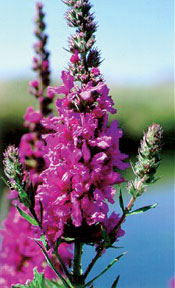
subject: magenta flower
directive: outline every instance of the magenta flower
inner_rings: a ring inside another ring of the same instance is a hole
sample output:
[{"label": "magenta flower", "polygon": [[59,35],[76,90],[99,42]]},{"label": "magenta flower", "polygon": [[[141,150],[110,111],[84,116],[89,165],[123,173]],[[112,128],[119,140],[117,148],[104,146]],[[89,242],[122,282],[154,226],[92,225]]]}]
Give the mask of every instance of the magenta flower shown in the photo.
[{"label": "magenta flower", "polygon": [[96,76],[100,75],[100,70],[98,68],[94,67],[91,69],[91,73]]},{"label": "magenta flower", "polygon": [[79,61],[80,60],[79,55],[79,54],[78,50],[74,50],[74,54],[71,56],[70,61],[73,63],[75,63]]},{"label": "magenta flower", "polygon": [[26,113],[24,116],[26,123],[25,121],[27,127],[28,125],[28,123],[39,123],[42,117],[42,115],[40,111],[38,109],[37,111],[33,109],[35,108],[31,106],[27,108]]},{"label": "magenta flower", "polygon": [[[28,280],[33,280],[33,270],[36,266],[39,272],[43,272],[48,279],[52,279],[56,278],[56,275],[50,267],[48,266],[44,256],[41,252],[41,250],[33,239],[34,238],[38,238],[38,234],[32,226],[25,220],[21,217],[15,207],[11,207],[8,217],[3,223],[4,228],[0,232],[3,237],[2,243],[2,247],[0,257],[0,263],[1,267],[0,274],[0,288],[10,288],[12,284],[24,284]],[[69,265],[72,257],[71,246],[65,243],[59,245],[58,251],[61,255],[65,265]],[[62,274],[62,269],[60,265],[52,255],[51,257],[52,261],[54,261],[56,267]]]},{"label": "magenta flower", "polygon": [[[112,185],[125,181],[120,175],[119,170],[123,170],[129,166],[122,161],[128,156],[119,152],[119,140],[122,136],[122,131],[118,128],[117,121],[113,122],[109,128],[107,125],[108,119],[107,112],[114,113],[113,103],[110,97],[108,96],[109,90],[106,84],[100,82],[94,87],[90,81],[81,88],[74,85],[74,77],[68,72],[62,71],[63,86],[48,88],[58,94],[64,93],[65,97],[56,101],[59,116],[47,119],[43,119],[41,123],[47,129],[54,132],[44,135],[46,145],[43,149],[45,162],[47,163],[47,169],[41,173],[42,185],[39,185],[36,196],[42,203],[44,208],[43,223],[43,229],[51,246],[55,242],[58,237],[63,236],[67,226],[72,225],[76,227],[80,227],[84,224],[91,226],[99,222],[103,224],[115,218],[115,214],[111,215],[108,221],[108,206],[106,202],[114,203],[114,196],[116,192]],[[121,230],[118,235],[122,235]],[[118,215],[115,220],[118,221]],[[118,169],[117,173],[114,168]]]},{"label": "magenta flower", "polygon": [[70,73],[71,72],[62,71],[61,79],[63,80],[63,85],[54,87],[55,88],[51,87],[48,87],[48,92],[49,96],[53,94],[53,93],[58,94],[63,94],[67,95],[73,87],[74,86],[73,82],[74,78],[73,77]]},{"label": "magenta flower", "polygon": [[39,81],[37,80],[33,80],[29,82],[29,86],[33,87],[34,88],[38,88],[39,84]]},{"label": "magenta flower", "polygon": [[169,285],[170,288],[175,288],[175,277],[174,277],[170,280]]}]

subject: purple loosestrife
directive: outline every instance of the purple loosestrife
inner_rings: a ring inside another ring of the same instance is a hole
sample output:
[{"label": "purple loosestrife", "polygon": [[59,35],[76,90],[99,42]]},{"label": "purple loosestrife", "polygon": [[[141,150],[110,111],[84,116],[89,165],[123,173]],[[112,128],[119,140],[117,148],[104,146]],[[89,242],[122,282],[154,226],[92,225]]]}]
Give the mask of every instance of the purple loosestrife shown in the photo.
[{"label": "purple loosestrife", "polygon": [[[12,206],[9,213],[8,217],[3,223],[4,229],[0,230],[0,233],[3,238],[2,243],[3,248],[1,252],[0,261],[0,288],[10,288],[12,284],[24,284],[28,280],[33,280],[33,270],[36,266],[39,272],[44,272],[45,277],[49,279],[55,279],[56,275],[53,271],[47,264],[46,260],[42,254],[40,249],[33,239],[38,236],[35,228],[29,223],[21,217],[16,208]],[[69,249],[68,244],[64,243],[64,245],[62,245],[58,248],[58,252],[62,255],[62,258],[65,264],[70,265],[71,253]],[[62,272],[61,266],[51,254],[50,256],[58,271]]]},{"label": "purple loosestrife", "polygon": [[69,69],[76,80],[78,80],[83,83],[89,82],[90,80],[94,82],[102,80],[99,69],[97,68],[101,62],[100,57],[100,53],[97,48],[93,48],[95,43],[95,37],[94,33],[96,33],[97,25],[94,19],[93,13],[90,12],[92,6],[88,0],[82,1],[70,1],[64,0],[66,1],[62,1],[70,7],[66,13],[66,18],[69,26],[76,28],[76,33],[70,37],[69,42],[69,49],[72,54],[70,61]]},{"label": "purple loosestrife", "polygon": [[[43,226],[44,232],[50,245],[53,246],[58,237],[67,238],[77,238],[80,242],[91,243],[100,243],[102,240],[102,235],[101,226],[105,227],[108,233],[112,232],[113,227],[119,222],[119,217],[114,211],[110,217],[109,214],[108,202],[113,204],[116,191],[112,185],[124,182],[119,172],[130,166],[122,160],[127,159],[127,155],[121,153],[119,149],[119,140],[122,136],[122,131],[118,126],[117,120],[113,121],[108,128],[108,112],[113,114],[117,111],[113,107],[113,102],[109,93],[109,89],[102,79],[98,66],[100,65],[98,50],[91,50],[95,40],[96,25],[90,10],[91,6],[88,1],[65,1],[70,7],[66,15],[69,25],[77,28],[76,33],[69,42],[72,55],[70,59],[71,64],[68,71],[62,71],[61,77],[63,82],[62,86],[48,87],[48,95],[62,94],[65,96],[57,99],[56,105],[59,116],[41,120],[42,125],[48,130],[53,132],[43,136],[46,143],[44,154],[44,158],[48,168],[41,173],[42,184],[38,186],[36,198],[40,200],[44,208],[43,221]],[[116,239],[124,234],[124,231],[120,229],[114,237]],[[82,84],[78,85],[77,80]],[[82,71],[79,66],[83,67]]]},{"label": "purple loosestrife", "polygon": [[49,57],[49,53],[46,48],[48,36],[45,34],[45,30],[46,26],[44,22],[44,18],[45,14],[43,12],[43,7],[42,3],[37,3],[36,5],[35,26],[36,27],[34,32],[36,37],[38,41],[34,44],[34,49],[36,54],[37,55],[33,57],[33,65],[32,67],[33,71],[37,72],[38,76],[36,80],[33,80],[29,82],[30,87],[29,91],[37,98],[39,99],[40,105],[40,111],[42,115],[48,115],[51,111],[48,106],[52,101],[51,100],[51,99],[45,96],[45,91],[47,87],[50,83],[50,78]]},{"label": "purple loosestrife", "polygon": [[132,181],[128,183],[128,189],[129,193],[133,195],[133,197],[137,197],[141,195],[145,191],[149,183],[154,183],[157,179],[155,176],[156,171],[160,164],[160,151],[162,147],[162,137],[163,131],[161,126],[157,124],[152,124],[148,129],[148,130],[144,135],[143,139],[141,140],[141,144],[139,149],[138,152],[138,160],[133,168],[136,178]]},{"label": "purple loosestrife", "polygon": [[[120,152],[119,142],[123,134],[116,119],[109,125],[108,116],[116,113],[112,98],[100,72],[99,66],[101,62],[99,52],[94,46],[97,25],[91,12],[91,5],[88,0],[63,0],[69,6],[66,16],[69,26],[76,28],[76,32],[69,40],[69,51],[71,55],[68,70],[61,72],[62,85],[53,87],[49,86],[49,74],[48,53],[45,48],[47,37],[44,33],[45,26],[43,19],[42,4],[37,4],[36,27],[35,35],[39,39],[34,48],[37,55],[34,59],[34,68],[38,73],[38,79],[30,82],[31,92],[39,100],[40,109],[36,111],[33,107],[29,107],[25,116],[25,124],[31,132],[24,135],[20,144],[20,163],[17,149],[10,147],[5,154],[5,172],[9,180],[10,187],[18,191],[18,198],[21,202],[17,208],[21,215],[28,220],[29,224],[20,218],[16,220],[24,229],[30,238],[37,238],[38,243],[50,265],[61,280],[64,286],[68,288],[84,288],[88,286],[93,287],[93,282],[103,274],[126,253],[123,253],[117,257],[98,275],[85,284],[86,279],[97,260],[103,255],[107,248],[114,247],[113,243],[125,234],[121,227],[127,216],[144,212],[157,205],[145,206],[132,212],[133,203],[143,193],[147,185],[156,181],[155,173],[159,164],[162,135],[162,128],[156,124],[150,126],[141,143],[137,162],[133,168],[136,178],[128,183],[128,191],[132,196],[130,202],[125,208],[119,184],[125,181],[120,172],[130,166],[125,161],[127,155]],[[43,269],[45,276],[49,278],[53,277],[42,257],[32,258],[33,249],[37,256],[38,250],[25,241],[21,233],[10,228],[8,236],[13,238],[14,232],[19,235],[21,246],[16,240],[11,243],[13,251],[10,264],[15,267],[5,279],[1,276],[0,280],[3,285],[9,285],[6,278],[16,281],[13,277],[16,271],[26,271],[24,267],[32,267],[36,266],[39,272]],[[96,253],[85,272],[82,271],[81,264],[82,249],[84,244],[95,246]],[[119,191],[119,203],[123,213],[120,217],[116,210],[109,212],[109,204],[114,204],[117,191]],[[57,116],[49,115],[50,111],[48,106],[56,95],[62,95],[56,102]],[[9,265],[7,256],[9,251],[7,246],[1,258]],[[119,275],[111,286],[116,287],[119,279]],[[10,217],[17,217],[12,207]],[[24,281],[23,275],[19,273],[19,281]],[[4,229],[4,244],[8,232]],[[8,223],[9,217],[6,221],[4,226],[8,227]],[[74,243],[74,256],[71,252]],[[47,95],[44,94],[48,85]],[[26,278],[31,276],[26,272]],[[71,273],[68,268],[72,268]]]},{"label": "purple loosestrife", "polygon": [[[30,195],[30,185],[20,186],[19,183],[24,183],[29,176],[29,183],[33,183],[35,192],[40,179],[39,175],[45,166],[42,149],[44,145],[41,136],[42,127],[40,123],[42,117],[50,114],[51,110],[48,106],[54,98],[46,95],[46,88],[50,82],[49,59],[49,54],[46,49],[47,35],[44,34],[45,25],[43,21],[44,16],[42,4],[38,3],[36,6],[36,15],[35,19],[36,27],[35,34],[39,42],[34,45],[37,57],[33,58],[33,70],[38,73],[38,78],[30,82],[30,92],[36,97],[39,102],[40,109],[36,110],[32,107],[28,107],[25,116],[25,126],[28,127],[30,132],[23,135],[21,139],[19,150],[13,146],[9,146],[4,155],[5,174],[9,179],[9,185],[11,188],[11,192],[9,196],[13,201],[7,218],[4,222],[4,228],[1,233],[3,239],[1,249],[0,263],[3,264],[0,275],[0,288],[11,287],[11,284],[24,283],[27,279],[32,280],[33,276],[33,268],[37,267],[40,272],[44,271],[45,276],[50,279],[55,278],[55,273],[48,266],[39,248],[31,238],[37,238],[38,234],[37,229],[32,229],[32,225],[26,222],[12,205],[18,205],[25,211],[28,210],[21,204],[19,205],[19,200],[13,200],[19,196],[20,201],[27,207],[31,206]],[[58,249],[61,256],[64,261],[65,265],[69,265],[72,257],[69,244],[63,243]],[[58,261],[53,259],[58,270],[62,273],[62,269]],[[38,211],[39,207],[34,208]]]},{"label": "purple loosestrife", "polygon": [[43,129],[40,123],[43,116],[48,116],[52,111],[49,107],[53,100],[54,97],[46,95],[46,89],[50,82],[49,57],[49,53],[46,48],[47,41],[48,37],[45,33],[45,27],[44,18],[43,7],[42,3],[37,3],[36,6],[35,27],[36,27],[34,32],[37,39],[37,41],[34,46],[34,48],[36,55],[33,59],[33,69],[37,74],[37,79],[33,80],[29,82],[30,87],[29,92],[36,97],[39,103],[39,110],[36,110],[32,107],[28,107],[25,116],[24,114],[25,122],[25,126],[29,128],[30,133],[24,134],[21,139],[20,146],[20,156],[21,162],[25,165],[26,169],[30,172],[30,178],[36,186],[40,182],[39,175],[41,171],[45,168],[45,164],[43,158],[43,142],[41,138],[41,130]]}]

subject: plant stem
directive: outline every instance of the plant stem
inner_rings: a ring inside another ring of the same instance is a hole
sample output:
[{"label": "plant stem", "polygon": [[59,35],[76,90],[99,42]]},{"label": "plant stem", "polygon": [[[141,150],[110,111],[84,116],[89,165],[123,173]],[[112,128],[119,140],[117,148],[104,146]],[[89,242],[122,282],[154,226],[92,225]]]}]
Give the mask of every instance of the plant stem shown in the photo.
[{"label": "plant stem", "polygon": [[79,288],[84,286],[84,278],[82,274],[81,259],[82,261],[82,253],[83,243],[79,242],[80,241],[75,240],[74,249],[74,255],[73,272],[72,277],[74,285],[74,287],[75,287]]},{"label": "plant stem", "polygon": [[[133,196],[130,200],[127,206],[124,211],[122,216],[113,231],[113,233],[115,233],[116,234],[120,228],[121,224],[124,222],[127,212],[129,212],[132,207],[134,203],[136,198]],[[104,247],[100,249],[99,249],[96,254],[94,258],[92,260],[84,274],[84,279],[86,279],[86,278],[92,269],[96,262],[101,256],[105,248]]]},{"label": "plant stem", "polygon": [[121,225],[124,221],[128,212],[130,211],[136,199],[136,197],[132,196],[128,204],[123,213],[122,218],[121,216],[120,220],[115,227],[113,231],[113,233],[117,234],[118,230],[120,229]]}]

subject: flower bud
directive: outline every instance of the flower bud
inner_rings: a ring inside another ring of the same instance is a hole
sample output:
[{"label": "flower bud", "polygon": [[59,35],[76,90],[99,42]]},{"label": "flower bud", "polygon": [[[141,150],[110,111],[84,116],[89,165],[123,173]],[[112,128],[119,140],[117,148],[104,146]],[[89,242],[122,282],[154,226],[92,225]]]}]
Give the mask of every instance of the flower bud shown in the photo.
[{"label": "flower bud", "polygon": [[160,157],[160,153],[162,146],[162,135],[163,131],[161,126],[157,124],[152,124],[148,129],[148,130],[144,135],[142,140],[141,141],[141,145],[138,151],[139,152],[138,157],[137,155],[138,160],[133,168],[134,172],[136,176],[135,180],[128,183],[128,192],[136,197],[139,196],[144,192],[147,185],[147,184],[154,183],[157,179],[155,176],[156,171],[160,163],[161,158]]},{"label": "flower bud", "polygon": [[4,168],[4,172],[6,176],[10,179],[16,179],[16,178],[21,176],[21,178],[23,174],[22,171],[22,166],[19,159],[19,152],[18,148],[14,148],[16,147],[12,145],[10,145],[4,153],[4,162],[3,160]]}]

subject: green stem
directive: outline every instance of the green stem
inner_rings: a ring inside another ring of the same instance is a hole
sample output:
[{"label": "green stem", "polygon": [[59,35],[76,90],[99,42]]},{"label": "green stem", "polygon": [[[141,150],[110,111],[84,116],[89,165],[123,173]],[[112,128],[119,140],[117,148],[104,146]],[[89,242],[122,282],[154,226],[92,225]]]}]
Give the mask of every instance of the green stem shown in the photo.
[{"label": "green stem", "polygon": [[115,263],[119,261],[120,258],[126,254],[127,253],[122,253],[121,255],[117,257],[112,261],[111,262],[103,271],[87,283],[86,283],[84,287],[86,287],[90,285],[96,280],[99,278],[112,267]]},{"label": "green stem", "polygon": [[[115,233],[116,234],[120,228],[122,224],[125,219],[127,212],[129,212],[132,207],[134,203],[136,198],[134,197],[132,197],[129,202],[123,213],[123,214],[120,220],[117,224],[113,231],[113,233]],[[84,279],[86,279],[86,278],[92,269],[96,262],[101,256],[105,248],[103,247],[100,249],[99,249],[95,256],[92,260],[84,274]]]},{"label": "green stem", "polygon": [[123,213],[122,218],[121,216],[120,220],[115,227],[112,233],[118,234],[117,233],[119,230],[126,217],[127,213],[130,211],[133,206],[134,203],[136,199],[136,197],[132,196],[128,204]]},{"label": "green stem", "polygon": [[84,286],[84,279],[82,273],[82,265],[81,267],[82,253],[83,243],[80,242],[76,240],[74,246],[74,256],[73,271],[72,275],[74,286],[75,287],[79,288]]}]

